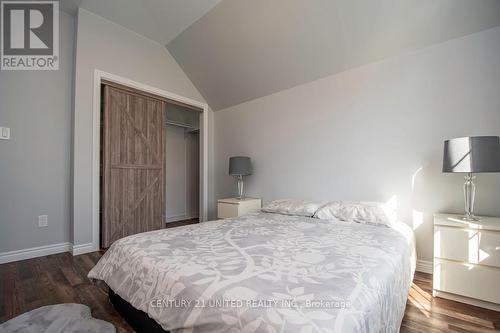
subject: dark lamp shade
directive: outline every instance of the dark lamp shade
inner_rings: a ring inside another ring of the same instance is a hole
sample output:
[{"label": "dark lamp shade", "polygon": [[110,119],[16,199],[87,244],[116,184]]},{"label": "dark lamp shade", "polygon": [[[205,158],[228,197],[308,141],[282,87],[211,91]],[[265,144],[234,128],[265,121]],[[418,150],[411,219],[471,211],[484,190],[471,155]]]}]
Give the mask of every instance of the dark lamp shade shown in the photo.
[{"label": "dark lamp shade", "polygon": [[250,158],[245,156],[233,156],[235,157],[230,157],[229,164],[229,175],[238,176],[244,176],[251,175],[252,173],[252,167]]},{"label": "dark lamp shade", "polygon": [[443,172],[462,173],[479,173],[500,172],[500,140],[498,136],[479,136],[475,137],[463,137],[444,141]]}]

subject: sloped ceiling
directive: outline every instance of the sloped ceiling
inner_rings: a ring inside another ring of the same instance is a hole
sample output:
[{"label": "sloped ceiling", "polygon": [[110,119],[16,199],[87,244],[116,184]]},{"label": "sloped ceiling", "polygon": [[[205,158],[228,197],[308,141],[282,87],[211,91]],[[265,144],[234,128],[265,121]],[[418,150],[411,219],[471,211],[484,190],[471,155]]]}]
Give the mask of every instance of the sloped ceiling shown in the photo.
[{"label": "sloped ceiling", "polygon": [[78,6],[123,26],[135,32],[159,43],[165,45],[184,30],[214,7],[221,0],[60,0],[61,10],[72,14],[76,13]]},{"label": "sloped ceiling", "polygon": [[500,25],[500,0],[146,0],[60,0],[61,9],[73,14],[77,7],[81,7],[166,46],[212,108],[218,110],[369,63]]},{"label": "sloped ceiling", "polygon": [[[166,46],[213,109],[218,110],[365,64],[500,25],[500,0],[224,0],[180,34]],[[148,31],[149,36],[157,35],[155,31]],[[170,32],[162,30],[166,37]],[[162,17],[160,12],[154,17]]]}]

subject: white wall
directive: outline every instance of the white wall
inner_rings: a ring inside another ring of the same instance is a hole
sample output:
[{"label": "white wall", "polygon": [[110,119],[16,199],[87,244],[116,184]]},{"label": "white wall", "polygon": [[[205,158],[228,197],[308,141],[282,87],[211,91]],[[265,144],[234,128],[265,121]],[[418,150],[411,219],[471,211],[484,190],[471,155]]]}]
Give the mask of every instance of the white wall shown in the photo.
[{"label": "white wall", "polygon": [[[74,18],[67,14],[60,12],[60,69],[56,71],[0,71],[0,125],[11,127],[11,141],[0,141],[0,252],[18,250],[35,247],[70,242],[70,183],[71,117],[74,35]],[[48,228],[38,228],[37,215],[48,215]]]},{"label": "white wall", "polygon": [[186,208],[187,188],[186,184],[187,178],[186,140],[184,128],[167,124],[166,135],[166,215],[167,221],[178,218],[185,219],[186,213]]},{"label": "white wall", "polygon": [[168,222],[194,218],[198,217],[199,191],[197,186],[193,186],[195,182],[199,182],[199,159],[192,157],[199,156],[199,146],[195,141],[200,139],[198,135],[187,133],[185,129],[179,126],[167,125],[166,135],[166,221]]},{"label": "white wall", "polygon": [[[443,139],[471,135],[500,135],[500,28],[495,28],[348,71],[232,107],[215,113],[215,170],[216,198],[235,194],[235,182],[227,173],[228,158],[232,155],[249,155],[254,162],[254,174],[247,178],[247,194],[269,200],[284,197],[315,199],[366,200],[386,201],[397,196],[401,218],[416,229],[418,256],[423,260],[432,258],[432,214],[436,212],[463,212],[462,176],[441,173]],[[500,216],[500,174],[478,175],[476,212]]]},{"label": "white wall", "polygon": [[74,243],[79,245],[91,243],[92,239],[91,169],[92,165],[92,108],[93,78],[94,70],[97,69],[117,75],[167,91],[203,102],[204,100],[178,65],[168,52],[165,47],[80,8],[78,15],[78,21],[75,82],[74,128],[73,199],[73,215]]},{"label": "white wall", "polygon": [[189,134],[186,139],[187,173],[186,187],[187,187],[186,209],[187,215],[193,218],[199,217],[200,189],[200,171],[200,136],[198,131]]}]

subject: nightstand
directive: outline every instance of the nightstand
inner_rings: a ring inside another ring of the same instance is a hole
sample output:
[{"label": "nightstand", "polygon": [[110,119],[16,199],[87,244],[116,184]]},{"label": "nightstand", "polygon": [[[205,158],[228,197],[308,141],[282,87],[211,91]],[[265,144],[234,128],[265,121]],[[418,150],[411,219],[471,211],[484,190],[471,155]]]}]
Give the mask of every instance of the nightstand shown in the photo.
[{"label": "nightstand", "polygon": [[245,198],[241,200],[236,198],[229,198],[225,199],[218,199],[217,216],[219,218],[224,218],[235,217],[254,212],[259,211],[261,207],[261,199],[255,198]]},{"label": "nightstand", "polygon": [[494,217],[481,217],[480,221],[469,222],[461,220],[458,214],[434,214],[434,252],[433,275],[433,295],[494,310],[500,311],[500,218]]}]

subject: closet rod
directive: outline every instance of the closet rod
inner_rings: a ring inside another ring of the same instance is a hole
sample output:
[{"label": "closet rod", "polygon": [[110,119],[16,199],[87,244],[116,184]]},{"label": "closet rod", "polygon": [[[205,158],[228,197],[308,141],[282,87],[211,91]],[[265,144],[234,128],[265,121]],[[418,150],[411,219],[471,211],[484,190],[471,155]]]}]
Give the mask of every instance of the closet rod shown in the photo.
[{"label": "closet rod", "polygon": [[173,121],[168,120],[167,119],[166,124],[176,126],[185,128],[190,129],[196,129],[193,126],[185,123]]}]

